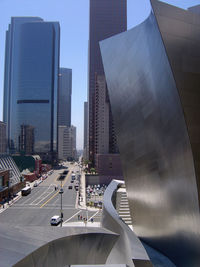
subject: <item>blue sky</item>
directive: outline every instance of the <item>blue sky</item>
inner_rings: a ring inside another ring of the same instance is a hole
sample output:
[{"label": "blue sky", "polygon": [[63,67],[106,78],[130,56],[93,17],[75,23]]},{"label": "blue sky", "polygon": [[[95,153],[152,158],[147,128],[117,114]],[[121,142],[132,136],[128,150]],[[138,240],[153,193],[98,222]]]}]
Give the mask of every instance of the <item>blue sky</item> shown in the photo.
[{"label": "blue sky", "polygon": [[[3,98],[4,61],[5,41],[5,35],[11,16],[38,16],[42,18],[46,21],[59,21],[61,29],[60,66],[63,67],[72,68],[73,81],[72,82],[72,124],[77,127],[77,149],[82,148],[83,142],[83,102],[87,100],[87,80],[88,76],[87,72],[88,66],[88,56],[89,4],[89,0],[0,0],[0,80],[0,120],[2,120]],[[128,29],[143,21],[148,15],[150,11],[150,7],[149,0],[128,0]],[[187,7],[200,4],[200,0],[166,0],[167,3],[187,9]]]}]

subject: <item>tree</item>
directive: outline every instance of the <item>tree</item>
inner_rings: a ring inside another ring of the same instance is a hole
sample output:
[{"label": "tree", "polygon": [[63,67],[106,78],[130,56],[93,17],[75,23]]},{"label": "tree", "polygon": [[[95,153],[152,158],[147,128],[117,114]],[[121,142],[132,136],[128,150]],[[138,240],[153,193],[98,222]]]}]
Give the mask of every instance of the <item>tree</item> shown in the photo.
[{"label": "tree", "polygon": [[96,169],[95,168],[91,168],[90,171],[93,175],[95,173],[96,175]]}]

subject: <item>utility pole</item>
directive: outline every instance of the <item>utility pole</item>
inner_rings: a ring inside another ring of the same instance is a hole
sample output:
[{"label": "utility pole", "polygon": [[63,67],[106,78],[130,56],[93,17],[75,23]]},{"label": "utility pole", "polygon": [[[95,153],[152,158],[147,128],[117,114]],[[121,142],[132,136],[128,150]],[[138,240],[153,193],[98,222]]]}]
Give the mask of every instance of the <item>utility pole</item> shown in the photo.
[{"label": "utility pole", "polygon": [[62,183],[62,179],[61,182],[61,187],[59,193],[61,196],[61,211],[60,209],[61,217],[61,225],[60,225],[62,228],[63,216],[62,203],[62,195],[64,191],[63,192]]},{"label": "utility pole", "polygon": [[86,222],[88,222],[88,209],[86,204]]}]

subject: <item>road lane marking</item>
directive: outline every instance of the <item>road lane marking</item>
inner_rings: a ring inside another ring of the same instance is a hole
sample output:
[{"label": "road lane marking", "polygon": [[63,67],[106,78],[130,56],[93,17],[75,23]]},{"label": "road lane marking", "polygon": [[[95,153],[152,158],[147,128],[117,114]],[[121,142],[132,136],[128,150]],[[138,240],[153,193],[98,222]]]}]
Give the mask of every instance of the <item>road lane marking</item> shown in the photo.
[{"label": "road lane marking", "polygon": [[89,218],[88,217],[88,221],[89,221],[99,213],[99,210]]},{"label": "road lane marking", "polygon": [[70,218],[63,222],[63,224],[68,222],[70,220],[81,212],[83,211],[81,210],[80,210],[72,216]]},{"label": "road lane marking", "polygon": [[[40,203],[41,197],[47,193],[48,194],[52,193],[54,190],[53,188],[52,190],[51,188],[52,184],[50,185],[49,186],[41,195],[39,195],[35,200],[34,198],[34,202],[33,200],[30,204],[35,204],[36,205]],[[51,192],[48,192],[49,189],[51,189],[51,190]],[[39,198],[39,203],[37,203],[37,201]],[[35,201],[36,203],[37,204],[34,203]]]},{"label": "road lane marking", "polygon": [[39,188],[39,191],[38,189],[36,193],[35,189],[33,189],[35,190],[31,189],[31,193],[33,190],[33,193],[29,194],[28,198],[26,199],[25,200],[22,196],[21,200],[23,201],[20,201],[24,203],[22,204],[26,204],[31,201],[32,201],[33,198],[35,201],[35,197],[38,197],[36,196],[40,194],[42,190]]},{"label": "road lane marking", "polygon": [[45,196],[34,205],[38,205],[40,203],[50,195],[56,190],[54,190],[52,191]]},{"label": "road lane marking", "polygon": [[[58,192],[56,192],[53,196],[40,206],[41,209],[43,206],[44,206],[52,199],[59,193],[60,190],[58,190]],[[65,179],[64,183],[62,184],[62,188],[68,180],[68,179],[70,176],[72,171],[70,170],[68,173],[66,178]],[[56,179],[58,182],[57,178]]]},{"label": "road lane marking", "polygon": [[44,206],[52,199],[59,193],[59,189],[56,193],[45,202],[39,207],[42,208]]},{"label": "road lane marking", "polygon": [[[33,209],[40,209],[40,207],[34,206],[30,206],[20,207],[16,206],[18,207],[14,206],[16,207],[13,206],[10,206],[9,209],[17,209],[21,210],[26,209],[32,210]],[[60,210],[60,206],[55,207],[53,206],[47,206],[43,207],[43,209],[52,210]],[[75,210],[74,207],[64,207],[61,209],[66,210]],[[7,209],[2,209],[2,211],[0,209],[0,213],[4,211]]]}]

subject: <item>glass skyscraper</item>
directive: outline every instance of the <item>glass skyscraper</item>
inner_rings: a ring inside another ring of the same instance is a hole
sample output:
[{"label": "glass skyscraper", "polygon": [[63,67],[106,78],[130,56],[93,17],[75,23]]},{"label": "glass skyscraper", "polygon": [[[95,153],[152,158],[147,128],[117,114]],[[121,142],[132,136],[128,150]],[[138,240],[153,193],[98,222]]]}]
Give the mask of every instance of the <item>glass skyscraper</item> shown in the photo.
[{"label": "glass skyscraper", "polygon": [[71,103],[72,83],[72,70],[67,68],[60,68],[59,73],[59,77],[58,96],[58,125],[61,126],[66,126],[70,127],[71,125]]},{"label": "glass skyscraper", "polygon": [[[4,121],[8,125],[7,129],[8,145],[11,153],[20,152],[27,154],[34,153],[51,155],[57,152],[57,101],[59,61],[59,52],[60,30],[58,22],[44,22],[41,18],[33,17],[13,17],[6,35],[5,79],[4,84]],[[32,143],[26,146],[21,143],[28,139]],[[27,138],[22,135],[28,132],[29,133]],[[29,147],[27,152],[25,147]],[[20,150],[24,147],[24,151]]]}]

